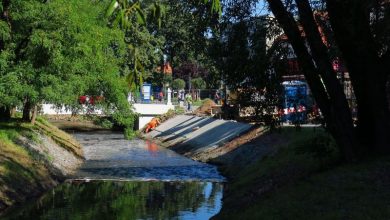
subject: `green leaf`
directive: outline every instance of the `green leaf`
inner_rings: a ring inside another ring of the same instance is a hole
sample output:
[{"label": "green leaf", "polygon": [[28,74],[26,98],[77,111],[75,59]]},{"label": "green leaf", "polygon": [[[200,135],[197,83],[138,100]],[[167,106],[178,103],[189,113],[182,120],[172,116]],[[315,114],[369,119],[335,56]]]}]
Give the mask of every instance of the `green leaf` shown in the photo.
[{"label": "green leaf", "polygon": [[123,12],[122,10],[121,12],[117,14],[115,19],[113,23],[114,28],[116,25],[117,27],[120,22],[121,24],[121,20]]},{"label": "green leaf", "polygon": [[119,13],[120,15],[120,20],[122,29],[123,28],[127,27],[126,26],[125,21],[126,23],[125,15],[125,11],[123,10]]},{"label": "green leaf", "polygon": [[117,0],[112,0],[112,1],[109,6],[107,10],[106,11],[105,17],[107,18],[110,17],[118,6],[118,4]]},{"label": "green leaf", "polygon": [[136,7],[136,13],[137,21],[138,23],[143,25],[146,24],[146,20],[145,15],[143,11],[140,7]]}]

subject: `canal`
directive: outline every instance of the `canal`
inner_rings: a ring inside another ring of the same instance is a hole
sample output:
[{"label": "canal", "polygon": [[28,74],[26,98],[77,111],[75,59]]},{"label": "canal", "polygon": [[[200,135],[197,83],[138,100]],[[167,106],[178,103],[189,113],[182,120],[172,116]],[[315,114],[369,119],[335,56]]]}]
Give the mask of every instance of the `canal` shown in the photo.
[{"label": "canal", "polygon": [[218,172],[216,167],[188,159],[172,151],[159,146],[152,142],[136,139],[130,141],[123,138],[123,134],[117,133],[74,133],[75,138],[83,145],[86,161],[76,174],[65,182],[38,199],[22,207],[16,207],[6,215],[4,219],[157,219],[208,219],[219,212],[222,206],[223,177]]}]

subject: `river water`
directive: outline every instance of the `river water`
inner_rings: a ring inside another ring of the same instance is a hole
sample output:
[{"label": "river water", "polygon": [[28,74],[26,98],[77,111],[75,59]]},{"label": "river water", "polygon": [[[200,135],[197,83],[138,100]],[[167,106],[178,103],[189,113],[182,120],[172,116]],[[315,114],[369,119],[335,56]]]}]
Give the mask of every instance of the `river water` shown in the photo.
[{"label": "river water", "polygon": [[17,207],[8,214],[4,219],[113,219],[208,219],[220,211],[222,204],[223,178],[213,166],[188,159],[170,150],[161,147],[152,142],[138,139],[128,141],[123,138],[123,134],[117,133],[77,133],[73,135],[83,145],[86,161],[76,174],[66,182],[35,201],[22,207]]}]

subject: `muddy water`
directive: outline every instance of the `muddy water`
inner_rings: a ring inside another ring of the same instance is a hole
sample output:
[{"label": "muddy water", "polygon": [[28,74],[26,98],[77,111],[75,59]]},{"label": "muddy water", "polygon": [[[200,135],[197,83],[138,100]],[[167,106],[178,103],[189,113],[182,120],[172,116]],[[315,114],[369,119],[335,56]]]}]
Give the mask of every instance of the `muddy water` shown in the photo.
[{"label": "muddy water", "polygon": [[220,211],[222,204],[222,183],[224,179],[213,166],[193,161],[157,145],[152,142],[137,139],[130,141],[124,140],[122,134],[116,133],[79,133],[74,135],[84,147],[86,162],[74,176],[66,182],[37,200],[23,207],[17,207],[8,214],[4,219],[201,219],[208,219]]}]

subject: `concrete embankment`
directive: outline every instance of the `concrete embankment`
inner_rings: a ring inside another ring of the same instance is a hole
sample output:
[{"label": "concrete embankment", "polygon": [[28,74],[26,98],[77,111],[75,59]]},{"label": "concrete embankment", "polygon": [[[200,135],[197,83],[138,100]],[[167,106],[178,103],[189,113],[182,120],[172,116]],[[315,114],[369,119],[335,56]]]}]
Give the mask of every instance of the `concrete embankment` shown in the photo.
[{"label": "concrete embankment", "polygon": [[13,205],[23,203],[31,198],[39,196],[63,181],[65,177],[73,173],[81,164],[83,160],[83,153],[80,145],[69,135],[43,120],[38,120],[34,126],[28,123],[21,123],[16,120],[9,122],[0,122],[0,213]]},{"label": "concrete embankment", "polygon": [[178,115],[166,121],[157,127],[156,129],[149,133],[143,136],[147,139],[152,139],[162,145],[193,159],[206,162],[227,152],[220,151],[220,147],[232,140],[249,131],[253,125],[231,121],[221,120],[208,117],[201,117],[189,115]]}]

